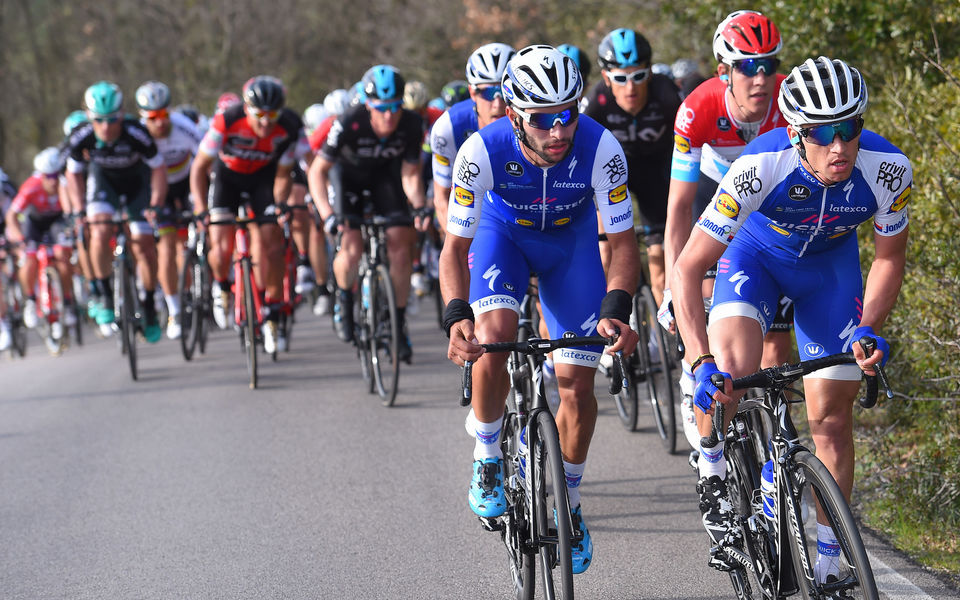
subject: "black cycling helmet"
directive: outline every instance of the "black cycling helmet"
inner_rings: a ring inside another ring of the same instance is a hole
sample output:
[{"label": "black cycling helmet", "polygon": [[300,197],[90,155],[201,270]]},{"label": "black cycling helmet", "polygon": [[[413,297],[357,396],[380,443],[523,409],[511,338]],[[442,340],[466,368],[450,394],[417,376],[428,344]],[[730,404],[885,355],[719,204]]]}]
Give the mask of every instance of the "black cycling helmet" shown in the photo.
[{"label": "black cycling helmet", "polygon": [[453,80],[444,85],[441,91],[441,97],[448,108],[460,102],[469,98],[469,90],[468,83],[463,80]]},{"label": "black cycling helmet", "polygon": [[251,107],[262,110],[279,110],[285,106],[285,89],[280,80],[272,76],[260,75],[250,79],[243,85],[242,94],[244,102]]},{"label": "black cycling helmet", "polygon": [[598,48],[598,63],[601,69],[607,70],[637,66],[644,66],[650,62],[652,55],[652,50],[650,44],[644,36],[634,30],[619,28],[608,33],[601,41]]},{"label": "black cycling helmet", "polygon": [[583,50],[576,46],[569,44],[562,44],[556,48],[568,56],[572,58],[580,71],[581,75],[585,79],[589,77],[591,70],[591,65],[587,56]]}]

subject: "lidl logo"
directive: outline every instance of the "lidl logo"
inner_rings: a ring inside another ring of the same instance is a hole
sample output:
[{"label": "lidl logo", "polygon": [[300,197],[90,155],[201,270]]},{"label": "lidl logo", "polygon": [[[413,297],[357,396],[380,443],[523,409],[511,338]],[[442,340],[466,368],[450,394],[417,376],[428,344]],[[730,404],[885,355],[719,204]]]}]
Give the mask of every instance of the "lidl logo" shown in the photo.
[{"label": "lidl logo", "polygon": [[891,212],[897,212],[903,209],[907,205],[909,197],[911,193],[912,189],[912,185],[908,185],[906,189],[899,195],[890,208]]},{"label": "lidl logo", "polygon": [[740,207],[736,200],[728,193],[724,192],[718,196],[715,205],[715,209],[722,215],[732,219],[736,219],[739,213]]},{"label": "lidl logo", "polygon": [[617,204],[623,201],[627,198],[627,184],[622,184],[609,192],[609,204]]},{"label": "lidl logo", "polygon": [[455,199],[458,204],[465,207],[472,207],[474,204],[474,194],[470,191],[455,185]]},{"label": "lidl logo", "polygon": [[686,137],[676,134],[674,138],[675,142],[675,148],[678,152],[686,154],[690,152],[690,142]]}]

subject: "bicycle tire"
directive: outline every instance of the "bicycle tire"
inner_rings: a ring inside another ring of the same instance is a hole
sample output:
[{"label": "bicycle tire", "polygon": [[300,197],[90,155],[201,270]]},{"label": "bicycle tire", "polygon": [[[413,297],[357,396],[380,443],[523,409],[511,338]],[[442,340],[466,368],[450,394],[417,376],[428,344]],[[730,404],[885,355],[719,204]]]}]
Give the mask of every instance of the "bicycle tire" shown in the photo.
[{"label": "bicycle tire", "polygon": [[361,373],[367,393],[374,394],[375,386],[375,377],[372,369],[369,340],[371,336],[371,327],[368,321],[369,315],[367,308],[369,304],[369,295],[362,290],[369,290],[371,274],[370,270],[362,270],[362,275],[359,279],[361,294],[355,294],[352,309],[354,316],[354,342],[357,352],[357,356],[361,366]]},{"label": "bicycle tire", "polygon": [[[49,265],[44,271],[43,275],[47,280],[47,288],[48,298],[44,304],[44,319],[47,324],[47,333],[55,345],[52,349],[55,354],[60,354],[66,348],[68,332],[63,326],[63,318],[65,311],[64,295],[59,273],[55,267]],[[59,338],[53,336],[54,317],[61,325]]]},{"label": "bicycle tire", "polygon": [[195,297],[199,292],[199,298],[194,298],[195,305],[194,316],[198,321],[198,328],[197,341],[199,352],[204,355],[212,321],[212,291],[213,275],[205,256],[202,260],[198,259],[198,264],[195,270],[195,278],[199,273],[200,281],[199,285],[195,284]]},{"label": "bicycle tire", "polygon": [[[658,434],[665,449],[669,454],[673,454],[676,448],[677,428],[676,414],[677,410],[674,391],[674,384],[665,340],[656,318],[657,308],[651,289],[644,285],[637,296],[638,318],[638,327],[643,327],[646,333],[638,344],[637,351],[645,357],[648,368],[646,374],[647,388],[650,394],[649,400]],[[650,339],[656,346],[657,362],[650,361]]]},{"label": "bicycle tire", "polygon": [[[527,467],[533,470],[534,520],[541,538],[556,539],[556,543],[542,543],[539,550],[541,573],[545,598],[573,599],[572,547],[573,533],[571,515],[557,427],[552,415],[547,411],[538,411],[535,420],[531,421],[531,425],[535,424],[528,433],[530,453]],[[559,590],[554,579],[554,568],[558,568]],[[549,490],[552,503],[547,499]],[[550,524],[556,528],[551,531]]]},{"label": "bicycle tire", "polygon": [[[624,358],[624,368],[626,372],[620,374],[626,379],[627,385],[623,386],[618,394],[614,395],[615,403],[618,415],[623,426],[629,431],[636,431],[638,422],[639,393],[638,389],[639,385],[638,375],[646,371],[647,367],[641,363],[643,355],[636,351]],[[633,307],[630,318],[630,326],[639,333],[643,339],[644,333],[638,325],[637,297],[632,300]]]},{"label": "bicycle tire", "polygon": [[9,350],[11,358],[18,356],[22,358],[26,355],[27,341],[27,330],[22,320],[22,310],[24,303],[23,294],[19,284],[15,277],[8,277],[4,274],[4,289],[7,311],[6,318],[10,329],[11,343]]},{"label": "bicycle tire", "polygon": [[376,383],[376,388],[384,406],[392,406],[396,399],[400,365],[398,357],[400,335],[395,294],[387,267],[380,263],[373,272],[370,290],[370,317],[369,322],[371,327],[370,348],[371,363]]},{"label": "bicycle tire", "polygon": [[77,346],[83,346],[83,322],[84,318],[80,306],[80,300],[83,296],[83,280],[76,275],[70,277],[70,286],[73,308],[76,318],[76,322],[72,329],[71,334]]},{"label": "bicycle tire", "polygon": [[[789,480],[794,488],[792,492],[793,506],[797,513],[787,520],[791,531],[788,535],[793,557],[794,568],[800,587],[800,596],[808,600],[816,598],[829,597],[843,589],[848,595],[844,597],[876,600],[879,596],[873,573],[858,529],[847,502],[834,478],[820,460],[806,449],[792,455],[788,465]],[[812,493],[833,529],[841,548],[839,582],[834,585],[817,583],[813,575],[814,562],[816,558],[817,536],[805,535],[799,499],[808,491]],[[793,523],[800,523],[800,531],[793,530]]]},{"label": "bicycle tire", "polygon": [[138,377],[138,369],[136,343],[136,288],[134,284],[134,276],[125,253],[120,257],[116,273],[115,292],[118,296],[115,301],[120,321],[122,344],[128,358],[128,363],[132,379],[136,381]]},{"label": "bicycle tire", "polygon": [[242,299],[244,311],[243,341],[249,376],[249,389],[256,389],[258,385],[257,343],[256,341],[257,317],[255,303],[253,295],[253,276],[251,259],[246,257],[241,260],[241,280],[237,283],[242,286]]},{"label": "bicycle tire", "polygon": [[503,529],[501,531],[502,540],[507,551],[509,563],[517,600],[533,600],[535,595],[536,579],[535,575],[536,559],[534,554],[529,551],[529,528],[527,520],[528,511],[525,490],[519,469],[519,426],[515,403],[508,401],[508,407],[504,417],[501,435],[501,448],[504,458],[504,469],[505,497],[508,507],[502,518]]},{"label": "bicycle tire", "polygon": [[201,317],[197,313],[197,304],[195,294],[196,287],[195,283],[198,270],[197,258],[195,252],[188,248],[184,253],[184,261],[179,273],[178,280],[180,304],[180,311],[178,318],[181,329],[180,345],[183,356],[186,361],[192,360],[199,336],[200,321]]}]

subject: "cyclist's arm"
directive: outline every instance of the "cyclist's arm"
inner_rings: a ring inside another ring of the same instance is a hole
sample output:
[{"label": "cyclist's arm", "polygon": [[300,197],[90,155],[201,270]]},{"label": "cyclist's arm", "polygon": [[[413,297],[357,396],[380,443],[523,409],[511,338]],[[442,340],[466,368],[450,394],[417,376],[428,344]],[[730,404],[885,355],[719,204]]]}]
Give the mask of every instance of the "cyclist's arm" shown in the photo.
[{"label": "cyclist's arm", "polygon": [[334,212],[330,204],[328,195],[329,173],[335,163],[325,157],[322,153],[318,153],[311,164],[308,170],[308,184],[311,196],[322,221],[326,221]]},{"label": "cyclist's arm", "polygon": [[401,182],[405,193],[411,205],[415,209],[422,209],[426,204],[426,200],[423,182],[419,163],[413,162],[403,161],[401,168]]},{"label": "cyclist's arm", "polygon": [[[900,233],[893,236],[885,236],[875,233],[875,257],[871,265],[866,282],[863,306],[863,313],[859,326],[869,326],[879,332],[897,299],[904,277],[908,232],[906,228]],[[864,367],[869,367],[879,362],[883,357],[879,350],[860,364]],[[854,352],[861,360],[863,352],[858,343],[853,345]]]},{"label": "cyclist's arm", "polygon": [[[635,235],[632,228],[625,231],[607,234],[607,239],[612,251],[612,258],[607,275],[607,291],[622,290],[632,296],[636,287],[640,266],[639,249]],[[638,340],[637,334],[630,329],[628,322],[604,318],[598,323],[597,330],[600,335],[609,336],[619,333],[619,340],[606,351],[611,353],[621,350],[628,354],[635,348]]]},{"label": "cyclist's arm", "polygon": [[671,178],[668,199],[668,204],[664,240],[664,264],[666,276],[665,289],[672,289],[672,280],[671,275],[675,263],[690,236],[693,216],[693,206],[697,191],[697,181],[684,181]]},{"label": "cyclist's arm", "polygon": [[71,203],[73,212],[82,212],[85,207],[85,180],[83,171],[76,171],[72,170],[68,167],[66,171],[67,188]]},{"label": "cyclist's arm", "polygon": [[194,159],[192,163],[189,177],[191,194],[194,200],[195,212],[198,214],[207,211],[207,199],[209,188],[209,172],[216,156],[205,153],[201,150]]},{"label": "cyclist's arm", "polygon": [[434,192],[434,207],[437,217],[437,221],[441,230],[445,233],[445,226],[447,221],[448,205],[448,200],[450,196],[451,188],[440,183],[434,180],[433,184]]},{"label": "cyclist's arm", "polygon": [[274,185],[274,196],[276,204],[286,204],[291,192],[293,183],[291,174],[292,172],[292,166],[279,165],[277,169]]},{"label": "cyclist's arm", "polygon": [[6,228],[5,235],[12,242],[19,242],[23,240],[23,237],[18,218],[18,212],[10,208],[5,215]]},{"label": "cyclist's arm", "polygon": [[710,353],[706,327],[706,319],[702,300],[701,283],[709,267],[719,260],[727,246],[698,229],[694,229],[674,265],[672,276],[673,306],[676,319],[686,350],[686,358],[692,362],[698,357]]},{"label": "cyclist's arm", "polygon": [[153,208],[159,208],[164,205],[168,190],[167,169],[165,163],[161,162],[159,166],[153,167],[151,173],[151,195],[150,206]]},{"label": "cyclist's arm", "polygon": [[[445,303],[449,304],[454,299],[468,301],[470,276],[468,265],[468,255],[473,238],[465,238],[448,232],[440,257],[439,265],[441,292]],[[474,333],[474,323],[467,318],[453,324],[450,329],[450,340],[448,348],[448,358],[460,366],[466,360],[474,361],[482,355],[483,349],[478,343]]]}]

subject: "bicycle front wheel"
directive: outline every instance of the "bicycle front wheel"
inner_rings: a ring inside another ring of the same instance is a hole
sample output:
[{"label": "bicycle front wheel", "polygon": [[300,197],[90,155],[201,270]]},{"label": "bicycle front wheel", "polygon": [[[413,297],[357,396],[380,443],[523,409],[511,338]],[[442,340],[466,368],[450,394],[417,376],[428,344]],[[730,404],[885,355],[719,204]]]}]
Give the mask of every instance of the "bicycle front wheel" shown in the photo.
[{"label": "bicycle front wheel", "polygon": [[[53,343],[51,350],[56,354],[62,353],[66,346],[68,333],[63,326],[63,321],[65,310],[64,295],[59,273],[54,267],[50,266],[44,270],[44,276],[47,281],[47,291],[48,297],[45,302],[44,311],[50,338]],[[60,327],[55,327],[56,323]]]},{"label": "bicycle front wheel", "polygon": [[637,351],[646,357],[647,370],[645,374],[646,388],[649,394],[649,400],[658,434],[667,452],[671,454],[675,451],[677,431],[673,373],[662,329],[656,320],[657,308],[651,289],[644,285],[637,297],[638,332],[643,329]]},{"label": "bicycle front wheel", "polygon": [[520,460],[527,460],[519,455],[520,426],[515,406],[508,400],[508,408],[504,416],[501,437],[501,448],[503,453],[505,497],[507,504],[507,511],[501,519],[503,526],[501,530],[502,539],[507,551],[511,574],[518,600],[533,600],[535,589],[535,573],[536,559],[534,554],[529,551],[529,529],[527,516],[528,512],[524,482],[525,473],[520,466]]},{"label": "bicycle front wheel", "polygon": [[398,358],[399,344],[399,327],[395,294],[388,270],[382,263],[373,271],[370,283],[370,313],[369,324],[371,328],[370,351],[373,370],[376,381],[376,388],[385,406],[391,406],[396,398],[400,367]]},{"label": "bicycle front wheel", "polygon": [[539,543],[540,564],[545,598],[573,599],[572,545],[574,534],[557,427],[550,411],[538,411],[534,427],[529,432],[531,457],[532,481],[534,501],[534,523],[537,530],[535,538]]},{"label": "bicycle front wheel", "polygon": [[242,299],[244,310],[244,325],[243,330],[244,346],[249,376],[249,389],[256,389],[258,382],[257,347],[256,339],[257,329],[257,316],[254,297],[252,264],[250,258],[243,258],[241,262],[241,281],[236,283],[242,286]]},{"label": "bicycle front wheel", "polygon": [[136,344],[137,321],[136,310],[137,305],[136,298],[136,288],[134,282],[134,276],[131,265],[125,255],[119,259],[114,285],[116,309],[120,324],[122,350],[126,353],[131,374],[133,381],[138,379],[138,370]]},{"label": "bicycle front wheel", "polygon": [[[821,461],[808,451],[804,450],[794,454],[788,468],[788,476],[794,489],[791,497],[795,518],[788,519],[794,566],[801,589],[801,596],[808,600],[829,597],[875,600],[879,597],[874,577],[860,534],[848,505],[836,481]],[[840,546],[839,571],[835,576],[826,576],[827,582],[818,582],[814,574],[814,566],[817,556],[816,515],[811,514],[805,523],[802,517],[801,499],[804,495],[810,503],[810,513],[814,513],[814,500],[834,532]],[[799,531],[792,531],[794,522],[802,524]]]},{"label": "bicycle front wheel", "polygon": [[201,316],[197,314],[197,298],[195,294],[196,284],[197,258],[195,252],[188,248],[184,253],[184,262],[178,278],[180,305],[180,312],[178,317],[181,328],[180,345],[184,359],[188,362],[192,359],[198,340]]}]

